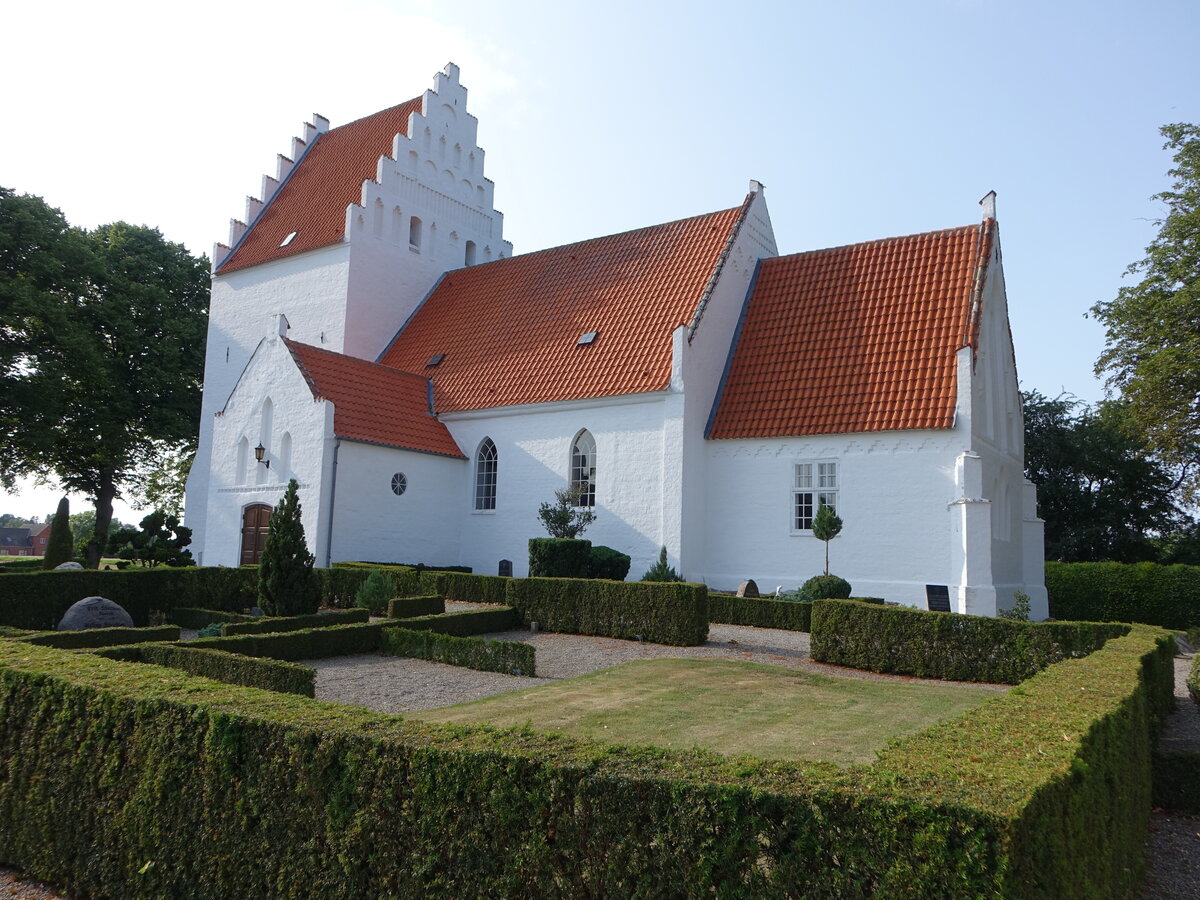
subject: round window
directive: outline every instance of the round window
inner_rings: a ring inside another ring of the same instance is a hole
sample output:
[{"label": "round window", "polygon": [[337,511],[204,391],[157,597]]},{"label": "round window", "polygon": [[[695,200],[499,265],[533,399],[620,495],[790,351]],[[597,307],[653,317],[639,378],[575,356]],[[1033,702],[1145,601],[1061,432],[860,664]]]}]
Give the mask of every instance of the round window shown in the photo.
[{"label": "round window", "polygon": [[403,495],[407,488],[407,477],[402,473],[397,473],[392,476],[391,483],[391,490],[398,496]]}]

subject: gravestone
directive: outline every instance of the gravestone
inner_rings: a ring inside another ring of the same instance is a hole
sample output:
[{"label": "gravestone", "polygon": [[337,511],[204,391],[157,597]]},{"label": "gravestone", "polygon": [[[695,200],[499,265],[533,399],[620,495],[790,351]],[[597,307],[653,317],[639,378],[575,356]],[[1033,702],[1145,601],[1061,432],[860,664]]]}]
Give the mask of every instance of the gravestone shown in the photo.
[{"label": "gravestone", "polygon": [[741,583],[735,596],[743,598],[758,598],[760,595],[755,580],[749,579]]},{"label": "gravestone", "polygon": [[498,575],[505,577],[512,577],[513,571],[512,567],[513,565],[512,561],[507,559],[503,559],[499,561],[499,568]]},{"label": "gravestone", "polygon": [[102,597],[94,596],[78,601],[67,610],[57,627],[58,631],[69,631],[116,627],[133,627],[134,623],[128,612],[115,602]]},{"label": "gravestone", "polygon": [[79,563],[74,561],[67,561],[55,567],[55,570],[82,570],[83,566]]}]

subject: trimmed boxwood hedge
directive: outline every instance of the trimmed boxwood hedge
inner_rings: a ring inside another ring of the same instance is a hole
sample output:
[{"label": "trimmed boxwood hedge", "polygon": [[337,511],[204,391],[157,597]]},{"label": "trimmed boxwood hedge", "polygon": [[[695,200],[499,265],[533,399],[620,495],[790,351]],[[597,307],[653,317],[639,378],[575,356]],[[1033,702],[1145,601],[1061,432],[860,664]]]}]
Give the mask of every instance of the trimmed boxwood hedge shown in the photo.
[{"label": "trimmed boxwood hedge", "polygon": [[180,636],[180,627],[173,625],[141,628],[116,627],[72,631],[53,631],[35,632],[12,638],[14,640],[63,649],[80,649],[165,641],[178,641]]},{"label": "trimmed boxwood hedge", "polygon": [[222,682],[314,698],[316,670],[311,667],[276,659],[256,658],[220,650],[199,648],[189,645],[159,643],[117,646],[94,651],[97,655],[128,662],[148,663],[178,670]]},{"label": "trimmed boxwood hedge", "polygon": [[530,577],[576,578],[587,578],[589,574],[592,546],[590,541],[582,539],[548,538],[532,538],[528,540],[529,571]]},{"label": "trimmed boxwood hedge", "polygon": [[277,633],[240,635],[202,638],[189,642],[190,647],[222,650],[243,655],[293,661],[308,658],[318,658],[376,652],[379,646],[379,631],[386,624],[398,624],[390,619],[376,622],[335,626]]},{"label": "trimmed boxwood hedge", "polygon": [[388,627],[381,632],[380,652],[401,656],[430,660],[477,670],[535,677],[535,648],[522,642],[499,641],[476,637],[463,637],[426,630],[421,631],[398,627]]},{"label": "trimmed boxwood hedge", "polygon": [[1045,568],[1050,614],[1055,619],[1072,620],[1138,622],[1181,630],[1200,624],[1200,566],[1164,565],[1148,562],[1129,564],[1111,562],[1089,563],[1067,563],[1050,561]]},{"label": "trimmed boxwood hedge", "polygon": [[745,598],[709,592],[708,597],[709,622],[805,632],[810,630],[812,602],[785,600],[769,598]]},{"label": "trimmed boxwood hedge", "polygon": [[878,606],[857,600],[815,600],[812,613],[811,656],[814,661],[880,672],[950,680],[1016,684],[1059,660],[1087,656],[1111,638],[1128,633],[1129,625],[1077,622],[1033,623],[899,607]]},{"label": "trimmed boxwood hedge", "polygon": [[1195,702],[1200,706],[1200,651],[1193,656],[1192,662],[1186,682],[1190,695]]},{"label": "trimmed boxwood hedge", "polygon": [[201,629],[212,624],[217,624],[254,621],[258,617],[244,614],[225,611],[196,608],[177,607],[171,610],[169,614],[171,621],[182,628]]},{"label": "trimmed boxwood hedge", "polygon": [[1089,657],[1056,664],[1007,694],[915,735],[892,742],[871,767],[770,763],[696,752],[611,747],[523,730],[452,728],[197,679],[193,676],[34,646],[0,641],[0,842],[7,862],[80,895],[150,898],[544,896],[964,897],[1087,898],[1132,896],[1138,888],[1149,805],[1151,736],[1171,695],[1171,641],[1160,631],[1137,626]]},{"label": "trimmed boxwood hedge", "polygon": [[709,618],[706,587],[700,583],[618,582],[581,579],[528,578],[510,580],[507,603],[518,611],[524,623],[536,622],[546,631],[642,640],[671,645],[688,646],[703,644],[707,640]]},{"label": "trimmed boxwood hedge", "polygon": [[514,579],[507,577],[469,574],[449,572],[434,572],[426,571],[419,575],[420,593],[436,594],[448,600],[500,604],[508,604],[507,595],[508,586]]},{"label": "trimmed boxwood hedge", "polygon": [[429,615],[438,615],[445,612],[445,602],[441,595],[398,597],[389,600],[387,614],[389,618],[398,619]]},{"label": "trimmed boxwood hedge", "polygon": [[494,607],[486,609],[479,609],[406,618],[388,623],[393,626],[398,624],[404,628],[414,630],[428,630],[443,634],[459,636],[468,636],[510,630],[520,625],[520,618],[516,611],[510,607]]},{"label": "trimmed boxwood hedge", "polygon": [[312,614],[284,617],[255,617],[248,621],[227,623],[222,626],[221,632],[223,636],[285,632],[328,627],[339,625],[364,623],[370,620],[370,613],[368,609],[354,608],[356,609],[334,610]]}]

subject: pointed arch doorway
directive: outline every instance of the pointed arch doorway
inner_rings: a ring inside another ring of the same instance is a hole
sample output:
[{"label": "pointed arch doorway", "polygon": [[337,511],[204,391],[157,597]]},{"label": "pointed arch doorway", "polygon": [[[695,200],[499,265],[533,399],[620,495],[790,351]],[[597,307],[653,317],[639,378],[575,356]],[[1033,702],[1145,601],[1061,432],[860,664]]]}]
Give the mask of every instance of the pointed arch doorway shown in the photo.
[{"label": "pointed arch doorway", "polygon": [[266,541],[270,517],[273,511],[272,506],[265,504],[254,504],[244,508],[242,520],[240,565],[258,564]]}]

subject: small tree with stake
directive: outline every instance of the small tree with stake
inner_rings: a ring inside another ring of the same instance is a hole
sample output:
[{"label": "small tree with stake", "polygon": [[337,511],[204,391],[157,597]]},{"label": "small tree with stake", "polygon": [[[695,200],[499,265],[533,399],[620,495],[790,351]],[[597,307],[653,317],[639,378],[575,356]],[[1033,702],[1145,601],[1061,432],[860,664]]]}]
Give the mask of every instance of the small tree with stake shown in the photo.
[{"label": "small tree with stake", "polygon": [[51,525],[50,532],[42,565],[43,569],[54,569],[59,565],[72,559],[73,555],[73,534],[70,526],[69,499],[64,496],[60,501]]},{"label": "small tree with stake", "polygon": [[830,507],[820,503],[812,522],[812,530],[814,537],[825,542],[825,563],[824,574],[829,576],[829,542],[841,532],[843,526],[843,522]]},{"label": "small tree with stake", "polygon": [[595,520],[595,513],[590,509],[581,506],[582,488],[578,486],[555,491],[555,503],[544,502],[539,506],[538,517],[552,538],[575,539]]},{"label": "small tree with stake", "polygon": [[298,500],[298,483],[292,478],[279,505],[272,514],[269,522],[267,539],[260,559],[259,582],[259,604],[268,615],[289,616],[316,613],[318,605],[318,584],[313,569],[315,560],[306,543],[301,517],[301,506]]}]

